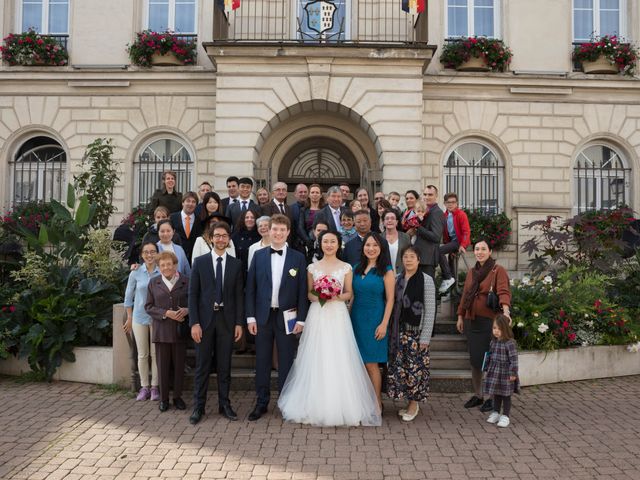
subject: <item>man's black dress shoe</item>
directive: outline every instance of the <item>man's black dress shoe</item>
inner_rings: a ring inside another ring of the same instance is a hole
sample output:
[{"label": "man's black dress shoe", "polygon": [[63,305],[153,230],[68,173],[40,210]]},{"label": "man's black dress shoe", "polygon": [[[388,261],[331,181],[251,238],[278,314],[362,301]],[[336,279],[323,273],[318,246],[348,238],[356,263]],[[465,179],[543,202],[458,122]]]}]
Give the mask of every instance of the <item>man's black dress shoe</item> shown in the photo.
[{"label": "man's black dress shoe", "polygon": [[159,404],[159,410],[162,412],[164,412],[168,410],[169,408],[169,402],[167,401],[160,401]]},{"label": "man's black dress shoe", "polygon": [[232,408],[231,406],[227,404],[228,405],[223,405],[219,406],[219,413],[223,415],[225,417],[230,420],[235,421],[239,418],[238,417],[236,413]]},{"label": "man's black dress shoe", "polygon": [[267,411],[267,407],[266,406],[256,405],[256,406],[253,411],[249,414],[248,419],[250,421],[255,421],[262,417]]},{"label": "man's black dress shoe", "polygon": [[477,396],[474,395],[464,404],[464,408],[468,408],[467,409],[475,407],[483,404],[483,400]]},{"label": "man's black dress shoe", "polygon": [[481,412],[488,412],[493,411],[493,404],[492,399],[487,399],[480,408]]},{"label": "man's black dress shoe", "polygon": [[176,398],[174,398],[173,401],[175,408],[179,410],[184,410],[186,409],[186,405],[182,398],[178,397]]},{"label": "man's black dress shoe", "polygon": [[195,425],[200,422],[204,414],[204,411],[200,409],[196,408],[197,409],[194,409],[189,419],[189,422],[193,425]]}]

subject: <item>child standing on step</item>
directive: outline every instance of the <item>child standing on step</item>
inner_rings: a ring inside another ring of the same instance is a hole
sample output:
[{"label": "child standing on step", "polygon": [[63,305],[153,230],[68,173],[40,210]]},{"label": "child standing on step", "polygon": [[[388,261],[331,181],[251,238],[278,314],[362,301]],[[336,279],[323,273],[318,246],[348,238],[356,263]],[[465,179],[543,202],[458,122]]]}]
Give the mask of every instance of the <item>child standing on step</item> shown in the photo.
[{"label": "child standing on step", "polygon": [[[506,315],[499,314],[494,318],[492,331],[494,338],[491,342],[489,355],[487,360],[488,364],[484,385],[484,393],[493,396],[493,410],[487,419],[488,423],[496,424],[500,427],[507,427],[510,423],[511,395],[519,392],[517,347],[510,324],[510,320]],[[502,415],[499,413],[502,407]]]}]

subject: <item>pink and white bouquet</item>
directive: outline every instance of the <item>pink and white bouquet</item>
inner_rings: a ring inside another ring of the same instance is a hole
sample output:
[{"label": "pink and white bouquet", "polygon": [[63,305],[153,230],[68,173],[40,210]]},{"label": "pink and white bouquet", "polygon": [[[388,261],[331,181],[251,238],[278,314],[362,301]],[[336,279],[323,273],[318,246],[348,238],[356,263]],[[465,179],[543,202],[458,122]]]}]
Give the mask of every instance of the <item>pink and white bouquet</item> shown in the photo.
[{"label": "pink and white bouquet", "polygon": [[342,286],[336,278],[328,275],[325,275],[314,281],[312,294],[318,297],[320,305],[323,306],[328,301],[338,296],[342,290]]}]

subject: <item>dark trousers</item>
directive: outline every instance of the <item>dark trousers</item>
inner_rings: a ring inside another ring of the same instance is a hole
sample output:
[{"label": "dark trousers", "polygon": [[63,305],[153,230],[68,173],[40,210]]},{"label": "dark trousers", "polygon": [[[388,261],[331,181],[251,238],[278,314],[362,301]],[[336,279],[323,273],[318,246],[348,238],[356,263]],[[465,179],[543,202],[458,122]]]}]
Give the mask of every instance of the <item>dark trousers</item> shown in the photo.
[{"label": "dark trousers", "polygon": [[442,280],[453,278],[451,263],[452,265],[451,259],[452,259],[451,255],[448,257],[445,255],[457,252],[459,248],[459,244],[457,240],[454,240],[439,247],[440,259],[439,264],[441,269],[442,275]]},{"label": "dark trousers", "polygon": [[256,339],[256,382],[257,404],[266,407],[270,399],[270,379],[272,366],[273,344],[275,339],[278,355],[278,387],[281,391],[294,360],[298,342],[295,334],[286,335],[282,317],[277,311],[271,311],[267,323],[263,325],[258,325]]},{"label": "dark trousers", "polygon": [[[173,398],[181,398],[184,381],[184,370],[186,354],[186,343],[182,342],[175,343],[155,343],[159,382],[160,400],[169,402],[169,388],[172,372],[173,374]],[[173,372],[170,370],[173,362]]]},{"label": "dark trousers", "polygon": [[510,415],[511,403],[511,396],[506,396],[494,395],[493,402],[494,400],[493,411],[500,413],[501,408],[504,415],[508,417]]},{"label": "dark trousers", "polygon": [[220,406],[230,404],[229,395],[231,376],[230,372],[234,339],[233,330],[229,334],[228,327],[224,322],[224,316],[222,312],[215,312],[214,321],[203,330],[200,344],[195,343],[196,359],[196,366],[194,390],[194,407],[204,411],[212,362],[215,355],[218,391],[218,401]]},{"label": "dark trousers", "polygon": [[424,273],[428,275],[435,281],[435,271],[436,267],[435,265],[431,265],[421,264],[420,266],[420,270]]}]

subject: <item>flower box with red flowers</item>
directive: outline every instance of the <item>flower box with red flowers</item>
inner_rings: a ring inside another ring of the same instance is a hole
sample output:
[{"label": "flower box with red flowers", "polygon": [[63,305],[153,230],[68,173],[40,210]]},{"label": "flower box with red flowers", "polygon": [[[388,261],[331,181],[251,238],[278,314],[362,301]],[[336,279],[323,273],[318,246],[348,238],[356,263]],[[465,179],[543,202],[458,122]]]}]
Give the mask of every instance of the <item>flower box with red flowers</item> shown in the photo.
[{"label": "flower box with red flowers", "polygon": [[[197,46],[195,40],[188,40],[169,31],[163,32],[157,32],[146,30],[136,34],[136,39],[133,43],[129,44],[127,49],[131,62],[137,66],[146,67],[150,67],[155,64],[158,65],[176,65],[175,59],[179,64],[186,65],[191,65],[195,64],[196,58],[196,50]],[[173,57],[166,62],[156,63],[158,58],[166,58]]]},{"label": "flower box with red flowers", "polygon": [[[591,62],[597,62],[602,59],[606,60],[609,63],[613,70],[628,76],[633,76],[635,72],[638,55],[638,51],[632,44],[621,41],[618,36],[606,36],[597,37],[588,42],[582,43],[574,47],[573,60],[582,63],[585,73],[590,73],[585,66]],[[593,70],[592,73],[601,73],[601,70]]]},{"label": "flower box with red flowers", "polygon": [[[496,72],[502,72],[506,71],[511,61],[512,53],[509,47],[505,45],[502,40],[485,37],[472,36],[449,40],[443,47],[440,57],[440,62],[447,68],[454,68],[460,70],[465,69],[465,64],[476,59],[481,60],[480,64],[481,70],[490,70]],[[479,70],[477,64],[467,70]]]},{"label": "flower box with red flowers", "polygon": [[68,62],[68,53],[66,48],[55,37],[39,34],[33,30],[17,34],[10,34],[3,39],[3,46],[0,48],[3,60],[11,66],[19,65],[24,66],[65,66]]}]

